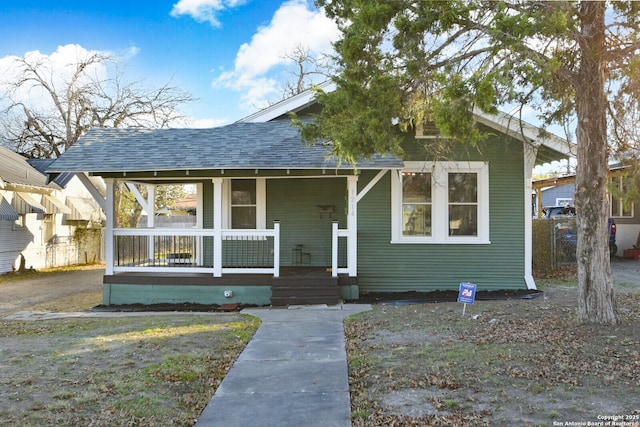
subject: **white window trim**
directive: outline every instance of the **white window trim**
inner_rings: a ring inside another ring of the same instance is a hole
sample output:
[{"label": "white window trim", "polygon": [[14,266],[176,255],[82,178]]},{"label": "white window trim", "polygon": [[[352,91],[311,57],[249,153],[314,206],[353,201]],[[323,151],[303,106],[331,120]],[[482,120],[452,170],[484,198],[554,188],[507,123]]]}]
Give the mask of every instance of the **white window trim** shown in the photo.
[{"label": "white window trim", "polygon": [[[266,229],[266,178],[234,178],[237,179],[255,179],[256,183],[256,229]],[[223,202],[225,207],[223,210],[223,218],[222,225],[226,229],[231,229],[231,183],[232,179],[225,179],[223,183]]]},{"label": "white window trim", "polygon": [[[489,215],[489,166],[487,162],[472,161],[466,162],[420,162],[406,161],[403,170],[393,171],[391,191],[392,204],[391,208],[392,244],[490,244]],[[402,231],[402,185],[401,176],[402,172],[426,172],[432,174],[432,236],[403,236]],[[448,236],[449,205],[448,200],[448,173],[477,173],[478,179],[478,236]]]},{"label": "white window trim", "polygon": [[[616,201],[618,205],[618,210],[621,214],[613,216],[613,207],[614,199],[613,195],[609,192],[609,215],[613,218],[617,218],[621,219],[628,218],[626,219],[635,217],[635,203],[631,203],[631,211],[629,215],[624,215],[624,211],[623,200],[619,198]],[[624,178],[623,176],[615,176],[611,178],[611,185],[615,185],[618,189],[623,190]]]}]

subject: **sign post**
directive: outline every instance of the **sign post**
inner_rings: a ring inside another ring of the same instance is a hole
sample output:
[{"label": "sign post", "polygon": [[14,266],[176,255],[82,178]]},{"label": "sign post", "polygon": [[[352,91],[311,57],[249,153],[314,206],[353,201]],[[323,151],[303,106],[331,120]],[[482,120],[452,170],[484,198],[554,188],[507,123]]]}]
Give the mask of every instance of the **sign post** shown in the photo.
[{"label": "sign post", "polygon": [[457,302],[464,303],[463,310],[463,317],[465,314],[467,304],[473,304],[475,299],[476,289],[476,284],[471,283],[467,282],[460,282],[459,293]]}]

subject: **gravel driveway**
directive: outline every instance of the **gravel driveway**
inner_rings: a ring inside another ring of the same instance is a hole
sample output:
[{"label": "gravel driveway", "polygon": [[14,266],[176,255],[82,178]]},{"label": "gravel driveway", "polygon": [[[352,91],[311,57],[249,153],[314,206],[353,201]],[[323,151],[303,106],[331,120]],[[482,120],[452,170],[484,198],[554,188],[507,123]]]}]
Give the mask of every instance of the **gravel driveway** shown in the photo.
[{"label": "gravel driveway", "polygon": [[640,292],[640,260],[636,260],[620,258],[614,258],[611,263],[612,271],[615,285],[617,291],[618,289],[629,292]]},{"label": "gravel driveway", "polygon": [[81,270],[62,272],[52,275],[46,275],[41,277],[8,281],[0,284],[0,317],[18,311],[26,310],[33,306],[49,301],[83,293],[101,291],[104,272],[104,267],[85,268]]}]

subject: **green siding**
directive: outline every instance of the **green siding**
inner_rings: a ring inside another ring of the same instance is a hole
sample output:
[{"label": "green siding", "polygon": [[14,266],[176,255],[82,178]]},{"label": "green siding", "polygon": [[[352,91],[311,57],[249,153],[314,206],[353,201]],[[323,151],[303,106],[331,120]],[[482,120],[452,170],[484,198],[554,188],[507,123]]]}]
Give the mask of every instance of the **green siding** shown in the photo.
[{"label": "green siding", "polygon": [[[337,219],[340,228],[346,228],[346,220],[345,207],[347,182],[345,178],[320,178],[316,179],[279,179],[267,180],[267,224],[279,219],[281,230],[281,266],[291,266],[295,264],[292,252],[296,245],[304,245],[303,251],[310,254],[310,266],[327,267],[331,266],[331,246],[332,222]],[[333,213],[321,213],[319,206],[334,206]],[[342,259],[346,259],[346,251],[342,248]]]},{"label": "green siding", "polygon": [[[363,198],[358,207],[358,277],[360,292],[423,291],[451,289],[457,290],[460,282],[467,281],[476,283],[480,290],[527,288],[524,279],[524,193],[523,149],[521,144],[502,142],[492,143],[481,148],[482,155],[470,150],[457,156],[455,160],[484,160],[489,162],[490,208],[490,245],[404,244],[391,244],[391,178],[388,174]],[[363,172],[358,187],[363,187],[373,177],[373,172]],[[419,160],[415,151],[412,160]]]}]

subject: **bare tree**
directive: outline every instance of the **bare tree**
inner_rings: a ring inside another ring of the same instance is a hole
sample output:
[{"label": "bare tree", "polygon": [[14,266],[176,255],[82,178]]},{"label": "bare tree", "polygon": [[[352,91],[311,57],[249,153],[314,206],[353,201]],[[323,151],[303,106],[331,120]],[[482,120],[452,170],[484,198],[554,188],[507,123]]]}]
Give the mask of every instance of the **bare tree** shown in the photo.
[{"label": "bare tree", "polygon": [[[91,127],[129,127],[133,126],[164,127],[183,118],[176,108],[193,100],[190,94],[168,83],[158,88],[146,88],[143,81],[126,82],[113,57],[99,53],[93,53],[73,63],[67,64],[64,70],[57,69],[49,57],[33,55],[15,59],[15,66],[18,71],[14,79],[4,82],[7,90],[4,96],[7,102],[0,123],[3,129],[3,144],[28,157],[37,158],[58,157],[71,146]],[[112,76],[105,76],[111,70]]]},{"label": "bare tree", "polygon": [[282,85],[281,96],[281,100],[294,96],[310,88],[316,80],[314,77],[322,76],[321,80],[328,80],[330,77],[330,67],[327,63],[327,58],[323,56],[314,56],[308,47],[298,44],[293,50],[284,54],[283,58],[289,61],[290,65],[285,72],[291,76]]}]

